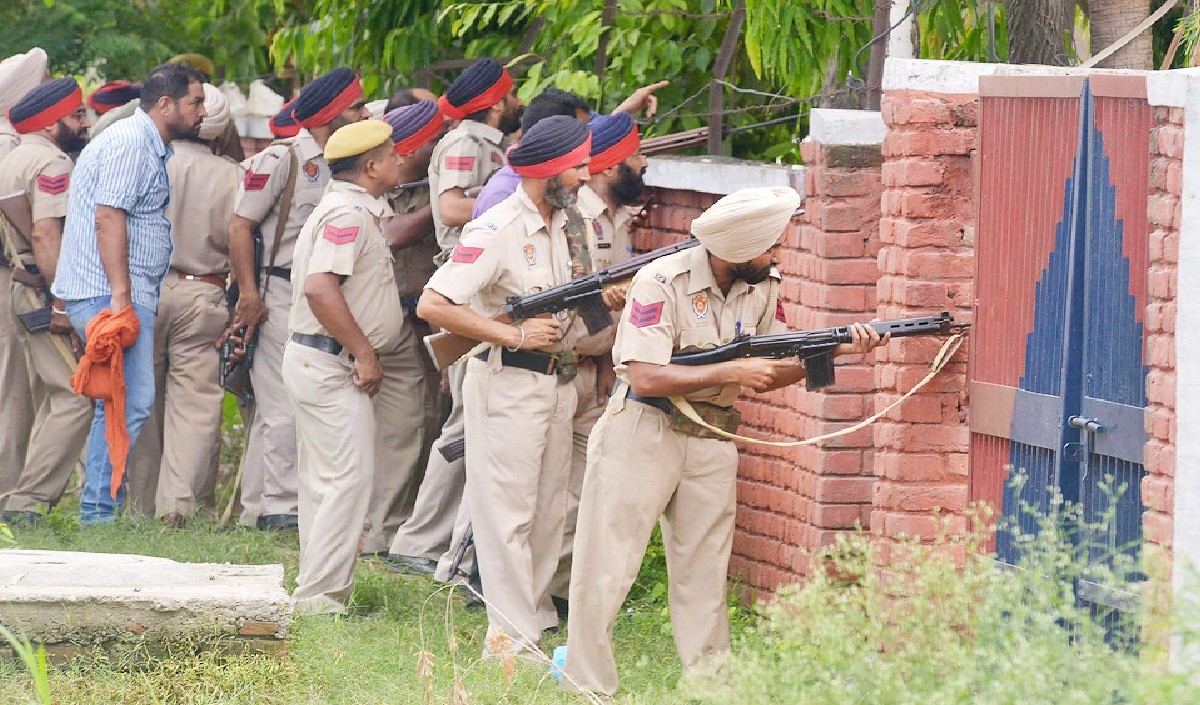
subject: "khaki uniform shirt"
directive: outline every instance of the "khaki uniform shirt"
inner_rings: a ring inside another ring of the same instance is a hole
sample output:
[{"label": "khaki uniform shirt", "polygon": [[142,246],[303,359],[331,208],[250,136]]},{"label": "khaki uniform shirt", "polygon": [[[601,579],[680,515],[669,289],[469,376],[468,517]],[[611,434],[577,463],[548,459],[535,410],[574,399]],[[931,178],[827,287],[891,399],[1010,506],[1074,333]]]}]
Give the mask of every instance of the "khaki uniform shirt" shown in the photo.
[{"label": "khaki uniform shirt", "polygon": [[330,171],[321,149],[307,130],[302,129],[294,138],[277,141],[245,162],[247,171],[238,192],[235,213],[259,224],[264,244],[263,267],[269,266],[282,193],[290,173],[289,145],[295,150],[299,172],[296,179],[293,197],[274,266],[287,269],[293,262],[293,252],[298,234],[320,200],[331,177]]},{"label": "khaki uniform shirt", "polygon": [[[33,222],[49,218],[65,218],[68,207],[68,195],[73,162],[54,142],[38,133],[30,133],[23,136],[19,145],[6,157],[0,160],[0,195],[7,195],[24,190],[29,198]],[[14,228],[8,228],[12,234],[17,253],[26,265],[35,265],[31,243]]]},{"label": "khaki uniform shirt", "polygon": [[296,244],[292,275],[293,298],[289,321],[289,332],[329,336],[310,308],[304,293],[304,281],[309,274],[329,272],[343,277],[341,290],[352,315],[375,350],[383,352],[394,350],[402,340],[404,316],[394,280],[392,256],[382,233],[382,219],[393,214],[385,200],[374,198],[358,185],[343,181],[333,181],[327,194],[320,202],[302,229]]},{"label": "khaki uniform shirt", "polygon": [[504,154],[500,145],[504,136],[500,130],[474,120],[464,120],[455,128],[449,131],[438,143],[431,156],[428,176],[431,200],[435,205],[433,212],[435,234],[441,251],[438,264],[444,263],[458,242],[463,228],[446,226],[442,222],[440,212],[436,205],[439,196],[446,191],[455,188],[468,189],[482,187],[493,173],[504,165]]},{"label": "khaki uniform shirt", "polygon": [[223,275],[229,271],[228,232],[243,174],[243,168],[231,159],[214,155],[206,144],[179,139],[172,144],[176,152],[166,166],[171,187],[171,198],[165,213],[173,225],[172,236],[174,247],[170,266],[186,274],[198,275],[211,274]]},{"label": "khaki uniform shirt", "polygon": [[20,137],[6,117],[0,115],[0,162],[20,143]]},{"label": "khaki uniform shirt", "polygon": [[[468,304],[482,315],[490,317],[501,311],[509,296],[521,296],[542,291],[571,280],[570,261],[564,227],[566,218],[564,211],[556,210],[549,230],[533,202],[521,186],[516,192],[464,227],[461,240],[453,250],[448,262],[435,272],[426,287],[436,291],[457,304]],[[575,316],[565,312],[558,317],[568,331],[562,341],[544,350],[548,352],[571,349],[587,328]]]},{"label": "khaki uniform shirt", "polygon": [[[632,256],[632,241],[629,226],[633,211],[626,207],[619,207],[614,214],[607,205],[594,191],[585,184],[579,189],[578,206],[585,219],[585,227],[593,273],[625,261]],[[593,356],[607,354],[611,351],[616,333],[615,325],[601,332],[583,337],[577,344],[577,352],[582,355]],[[614,312],[614,324],[619,320],[620,312]]]},{"label": "khaki uniform shirt", "polygon": [[[770,287],[770,279],[753,286],[736,279],[727,296],[721,293],[711,269],[707,251],[702,245],[659,259],[642,268],[634,278],[618,329],[613,354],[617,375],[628,383],[628,363],[632,361],[666,365],[674,353],[715,347],[729,342],[739,334],[756,335],[787,332],[786,320],[778,300],[778,287]],[[728,384],[702,389],[686,395],[686,399],[728,406],[734,403],[741,390],[740,385]],[[771,276],[778,281],[779,274],[773,270]]]},{"label": "khaki uniform shirt", "polygon": [[[394,270],[396,282],[401,298],[415,299],[419,297],[422,290],[437,267],[434,263],[434,258],[441,252],[434,233],[432,229],[413,245],[394,252],[395,266]],[[411,213],[431,203],[428,185],[406,190],[391,198],[390,203],[394,212],[398,214]]]}]

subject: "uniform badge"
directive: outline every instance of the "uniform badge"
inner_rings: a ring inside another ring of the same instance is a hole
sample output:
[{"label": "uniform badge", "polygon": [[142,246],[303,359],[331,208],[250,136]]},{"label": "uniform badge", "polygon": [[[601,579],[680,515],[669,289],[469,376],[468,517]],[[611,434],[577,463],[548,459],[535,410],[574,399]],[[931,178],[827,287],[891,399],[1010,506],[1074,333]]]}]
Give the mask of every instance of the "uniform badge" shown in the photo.
[{"label": "uniform badge", "polygon": [[336,245],[348,244],[356,240],[360,228],[356,226],[343,228],[338,228],[332,225],[326,225],[322,233],[322,237]]},{"label": "uniform badge", "polygon": [[455,157],[446,157],[444,162],[446,170],[465,171],[470,171],[474,169],[475,157],[471,156],[457,156]]},{"label": "uniform badge", "polygon": [[461,242],[456,245],[451,256],[450,261],[455,263],[470,264],[474,263],[484,251],[484,248],[478,247],[472,247],[464,246]]},{"label": "uniform badge", "polygon": [[631,324],[638,328],[646,327],[657,324],[661,319],[664,302],[659,302],[651,304],[641,304],[634,298],[630,303],[630,314],[628,319]]},{"label": "uniform badge", "polygon": [[596,236],[597,248],[600,249],[612,248],[612,244],[606,237],[602,226],[599,221],[593,219],[592,224]]},{"label": "uniform badge", "polygon": [[537,261],[537,251],[535,247],[532,243],[527,243],[521,248],[526,262],[529,267],[533,267]]},{"label": "uniform badge", "polygon": [[319,168],[317,164],[311,161],[307,161],[304,166],[303,169],[306,176],[310,182],[316,182],[319,175]]},{"label": "uniform badge", "polygon": [[709,306],[707,296],[705,293],[701,292],[692,297],[691,302],[692,309],[697,319],[704,319],[709,310]]},{"label": "uniform badge", "polygon": [[67,190],[69,184],[70,174],[65,173],[56,177],[44,175],[39,175],[36,181],[38,190],[49,195],[59,195],[63,193]]},{"label": "uniform badge", "polygon": [[662,284],[666,284],[668,281],[665,275],[661,274],[655,274],[654,277],[655,280]]},{"label": "uniform badge", "polygon": [[243,186],[246,191],[260,191],[264,189],[270,177],[270,173],[257,173],[252,170],[248,170],[243,179]]}]

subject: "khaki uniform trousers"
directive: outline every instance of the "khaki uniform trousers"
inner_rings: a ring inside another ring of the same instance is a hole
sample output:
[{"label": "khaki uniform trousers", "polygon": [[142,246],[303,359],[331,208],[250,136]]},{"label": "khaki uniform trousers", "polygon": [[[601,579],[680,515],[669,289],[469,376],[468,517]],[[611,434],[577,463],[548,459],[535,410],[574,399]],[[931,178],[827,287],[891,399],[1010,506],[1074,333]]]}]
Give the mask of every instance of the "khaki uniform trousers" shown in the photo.
[{"label": "khaki uniform trousers", "polygon": [[[736,498],[737,450],[732,442],[688,436],[669,429],[667,414],[649,406],[614,395],[592,433],[576,532],[568,625],[568,652],[564,673],[585,690],[612,695],[619,684],[612,652],[612,634],[617,615],[639,570],[655,523],[661,519],[669,573],[669,606],[675,642],[686,672],[693,672],[720,659],[729,649],[730,638],[726,605],[727,573],[732,544]],[[565,677],[564,687],[575,689]]]},{"label": "khaki uniform trousers", "polygon": [[[94,408],[91,400],[76,395],[70,384],[70,378],[74,371],[54,344],[52,334],[48,332],[29,334],[17,320],[18,333],[12,341],[28,355],[28,366],[20,364],[21,373],[28,370],[34,388],[40,390],[22,471],[12,491],[3,505],[7,511],[39,511],[55,505],[63,494],[85,446]],[[10,291],[12,305],[5,313],[5,317],[29,312],[39,307],[30,298],[31,289],[13,281]],[[7,396],[4,400],[4,428],[11,424],[8,409],[14,404]],[[67,336],[58,336],[68,350]]]},{"label": "khaki uniform trousers", "polygon": [[177,513],[188,516],[202,506],[215,506],[214,490],[219,457],[224,390],[219,383],[219,354],[214,345],[229,319],[223,290],[207,282],[183,280],[171,272],[162,285],[155,328],[155,369],[157,394],[154,407],[139,437],[133,456],[131,475],[157,478],[154,507],[157,516]]},{"label": "khaki uniform trousers", "polygon": [[241,499],[244,508],[239,520],[243,525],[254,526],[259,515],[297,515],[298,474],[297,469],[297,441],[294,410],[285,390],[281,367],[284,349],[288,339],[288,320],[291,307],[292,287],[289,280],[272,275],[265,300],[269,317],[260,325],[255,355],[251,371],[251,381],[255,396],[255,413],[248,430]]},{"label": "khaki uniform trousers", "polygon": [[371,398],[353,384],[354,366],[345,352],[336,356],[290,342],[285,348],[282,362],[286,391],[294,405],[300,458],[298,497],[300,544],[299,571],[293,601],[297,614],[343,612],[352,592],[359,540],[368,509],[375,470],[376,424]]},{"label": "khaki uniform trousers", "polygon": [[410,517],[398,530],[388,550],[392,554],[436,560],[450,548],[462,499],[466,474],[464,457],[448,462],[438,450],[444,446],[463,438],[465,434],[465,423],[462,386],[466,371],[466,363],[449,366],[447,373],[452,400],[451,411],[428,455],[428,461]]},{"label": "khaki uniform trousers", "polygon": [[11,301],[12,295],[11,270],[7,267],[0,267],[0,397],[3,401],[4,417],[0,427],[0,495],[10,492],[15,488],[23,469],[34,419],[35,401],[25,349],[20,337],[25,330],[15,315]]},{"label": "khaki uniform trousers", "polygon": [[467,497],[475,538],[476,558],[484,592],[488,601],[488,648],[493,651],[497,633],[505,633],[511,641],[505,650],[516,650],[536,644],[540,640],[544,610],[553,610],[548,589],[560,555],[571,450],[571,422],[575,414],[576,396],[573,385],[560,383],[558,377],[511,367],[490,368],[490,363],[473,358],[468,361],[463,391],[467,439]]},{"label": "khaki uniform trousers", "polygon": [[558,568],[551,584],[551,595],[568,599],[573,549],[579,504],[586,469],[588,440],[592,430],[605,408],[596,398],[597,367],[594,362],[587,360],[579,364],[577,374],[573,382],[577,395],[577,408],[573,424],[573,443],[570,473],[568,483],[563,542]]},{"label": "khaki uniform trousers", "polygon": [[415,483],[424,435],[425,393],[422,362],[417,347],[417,339],[411,326],[404,326],[405,334],[397,350],[378,356],[384,376],[379,392],[372,398],[376,427],[375,473],[369,505],[363,551],[373,553],[386,551],[392,538],[403,522],[406,512],[405,499],[412,496],[411,487]]}]

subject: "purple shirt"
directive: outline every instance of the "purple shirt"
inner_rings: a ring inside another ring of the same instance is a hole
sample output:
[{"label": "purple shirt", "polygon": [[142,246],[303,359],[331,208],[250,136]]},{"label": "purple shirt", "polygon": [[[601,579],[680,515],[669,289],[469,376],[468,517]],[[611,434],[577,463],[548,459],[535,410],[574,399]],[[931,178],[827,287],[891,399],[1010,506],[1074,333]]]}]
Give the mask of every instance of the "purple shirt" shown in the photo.
[{"label": "purple shirt", "polygon": [[514,193],[521,182],[521,177],[507,164],[491,176],[478,195],[472,211],[472,219],[478,218],[493,206],[501,202]]}]

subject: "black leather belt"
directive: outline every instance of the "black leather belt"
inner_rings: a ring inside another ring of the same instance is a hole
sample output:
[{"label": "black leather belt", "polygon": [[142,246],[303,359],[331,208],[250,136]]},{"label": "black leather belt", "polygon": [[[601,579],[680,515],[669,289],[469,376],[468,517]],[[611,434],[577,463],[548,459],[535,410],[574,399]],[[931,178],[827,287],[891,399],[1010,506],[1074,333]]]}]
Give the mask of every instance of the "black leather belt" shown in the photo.
[{"label": "black leather belt", "polygon": [[[505,366],[514,367],[548,375],[554,375],[557,371],[557,358],[549,354],[519,350],[514,352],[502,347],[501,352],[501,363]],[[488,361],[491,350],[478,354],[477,359]]]},{"label": "black leather belt", "polygon": [[634,392],[630,386],[626,386],[626,398],[657,409],[665,413],[670,414],[672,410],[672,405],[668,398],[662,397],[648,397],[639,395]]},{"label": "black leather belt", "polygon": [[291,337],[292,341],[297,343],[335,356],[340,354],[344,348],[343,345],[333,338],[328,336],[297,333],[293,333]]},{"label": "black leather belt", "polygon": [[291,268],[269,267],[267,270],[268,275],[282,278],[290,281],[291,277]]}]

